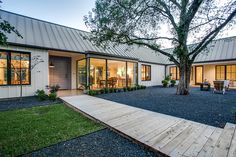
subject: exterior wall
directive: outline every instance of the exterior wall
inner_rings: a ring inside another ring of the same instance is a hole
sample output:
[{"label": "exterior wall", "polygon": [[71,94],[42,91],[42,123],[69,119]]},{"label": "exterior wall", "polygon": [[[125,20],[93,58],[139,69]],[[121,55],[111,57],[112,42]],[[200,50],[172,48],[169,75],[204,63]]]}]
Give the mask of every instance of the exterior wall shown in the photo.
[{"label": "exterior wall", "polygon": [[[151,86],[162,85],[161,81],[164,79],[165,75],[165,66],[163,65],[151,64],[139,62],[138,65],[138,84],[140,85]],[[141,66],[142,64],[149,65],[151,65],[151,80],[149,81],[142,81],[141,78]]]},{"label": "exterior wall", "polygon": [[[193,66],[193,70],[192,68],[193,72],[191,81],[190,79],[190,84],[194,86],[195,84],[195,67],[198,66],[203,66],[203,81],[206,80],[213,86],[213,81],[217,80],[216,79],[216,65],[235,65],[236,63],[236,61],[229,61],[227,62],[218,62],[210,63],[198,64],[194,64]],[[166,73],[167,71],[167,75],[170,74],[169,69],[169,68],[174,65],[170,65],[172,66],[167,66]],[[231,81],[231,86],[236,86],[236,81]]]},{"label": "exterior wall", "polygon": [[85,55],[78,53],[74,53],[59,51],[49,51],[49,55],[55,56],[70,57],[71,57],[71,89],[77,89],[77,79],[76,81],[77,77],[76,79],[77,71],[77,60],[79,60],[85,57]]},{"label": "exterior wall", "polygon": [[[34,95],[36,90],[39,89],[44,89],[44,91],[47,84],[48,86],[48,79],[49,81],[48,74],[48,52],[45,50],[36,49],[30,48],[25,48],[13,46],[8,46],[10,47],[0,47],[2,49],[12,50],[19,51],[23,51],[30,52],[31,54],[31,59],[35,56],[40,56],[40,58],[42,58],[44,62],[40,63],[37,65],[35,67],[31,72],[31,85],[23,85],[23,96],[30,96]],[[12,85],[8,86],[0,86],[0,99],[2,98],[6,98],[19,97],[20,95],[20,85]],[[31,64],[33,64],[33,61],[31,61]]]}]

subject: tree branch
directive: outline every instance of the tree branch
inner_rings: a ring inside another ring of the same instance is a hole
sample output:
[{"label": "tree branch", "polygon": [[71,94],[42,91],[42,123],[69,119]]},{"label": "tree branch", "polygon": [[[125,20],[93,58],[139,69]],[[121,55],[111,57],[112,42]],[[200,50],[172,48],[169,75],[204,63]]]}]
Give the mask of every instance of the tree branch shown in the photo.
[{"label": "tree branch", "polygon": [[193,55],[192,59],[193,61],[196,57],[201,51],[202,50],[213,40],[223,27],[224,27],[235,17],[236,13],[236,9],[235,9],[222,24],[217,27],[211,32],[206,36],[203,39],[193,51],[188,54],[188,56],[189,56]]}]

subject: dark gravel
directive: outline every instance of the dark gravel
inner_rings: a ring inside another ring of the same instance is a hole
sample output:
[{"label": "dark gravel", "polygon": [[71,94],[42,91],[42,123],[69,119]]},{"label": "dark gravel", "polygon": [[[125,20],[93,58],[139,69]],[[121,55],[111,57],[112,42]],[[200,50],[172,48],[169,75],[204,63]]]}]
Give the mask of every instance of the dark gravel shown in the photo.
[{"label": "dark gravel", "polygon": [[175,94],[176,88],[151,87],[144,90],[140,90],[129,92],[116,93],[108,94],[98,95],[98,97],[129,105],[153,111],[170,115],[183,118],[210,125],[218,127],[224,127],[227,122],[235,123],[235,119],[231,111],[236,107],[236,90],[230,89],[225,95],[219,94],[213,94],[212,91],[202,91],[198,88],[191,88],[191,94],[187,96],[180,96]]},{"label": "dark gravel", "polygon": [[58,103],[62,102],[58,100],[56,101],[52,101],[48,100],[44,101],[39,101],[36,96],[33,96],[29,97],[23,97],[21,101],[19,98],[15,98],[9,99],[0,100],[0,111],[4,111],[17,109],[28,108],[36,106],[40,106],[49,105],[57,103]]},{"label": "dark gravel", "polygon": [[106,129],[99,131],[80,137],[64,142],[59,143],[55,145],[50,146],[26,155],[23,156],[30,157],[28,156],[35,157],[43,157],[51,156],[71,157],[77,156],[86,157],[152,157],[157,156],[153,153],[145,150],[141,147],[138,145],[133,143],[119,135],[107,129]]}]

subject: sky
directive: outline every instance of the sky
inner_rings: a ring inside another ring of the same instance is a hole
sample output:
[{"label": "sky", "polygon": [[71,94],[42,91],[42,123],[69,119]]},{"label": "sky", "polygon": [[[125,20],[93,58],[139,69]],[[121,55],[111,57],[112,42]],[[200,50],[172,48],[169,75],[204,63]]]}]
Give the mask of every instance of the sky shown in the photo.
[{"label": "sky", "polygon": [[88,31],[84,23],[83,18],[86,15],[88,15],[88,12],[92,10],[95,6],[95,0],[2,0],[1,9],[20,14],[39,19],[59,24],[75,28],[82,30]]},{"label": "sky", "polygon": [[[1,9],[16,13],[35,18],[55,23],[82,30],[86,31],[90,31],[89,30],[84,23],[83,19],[85,15],[88,15],[88,12],[92,10],[95,6],[95,1],[97,0],[0,0],[4,3],[1,4]],[[224,35],[220,36],[221,38],[223,37],[232,36],[236,36],[236,27],[235,29],[226,31],[225,30]],[[172,47],[171,43],[162,43],[161,45],[163,48]],[[164,35],[169,33],[167,28],[161,31]]]}]

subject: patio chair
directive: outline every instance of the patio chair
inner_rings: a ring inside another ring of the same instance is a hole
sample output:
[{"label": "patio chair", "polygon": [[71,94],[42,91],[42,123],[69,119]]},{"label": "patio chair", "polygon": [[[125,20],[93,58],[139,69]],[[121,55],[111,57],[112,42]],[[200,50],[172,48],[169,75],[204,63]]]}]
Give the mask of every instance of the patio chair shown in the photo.
[{"label": "patio chair", "polygon": [[220,93],[225,94],[226,89],[224,81],[213,81],[214,85],[214,88],[213,93]]}]

